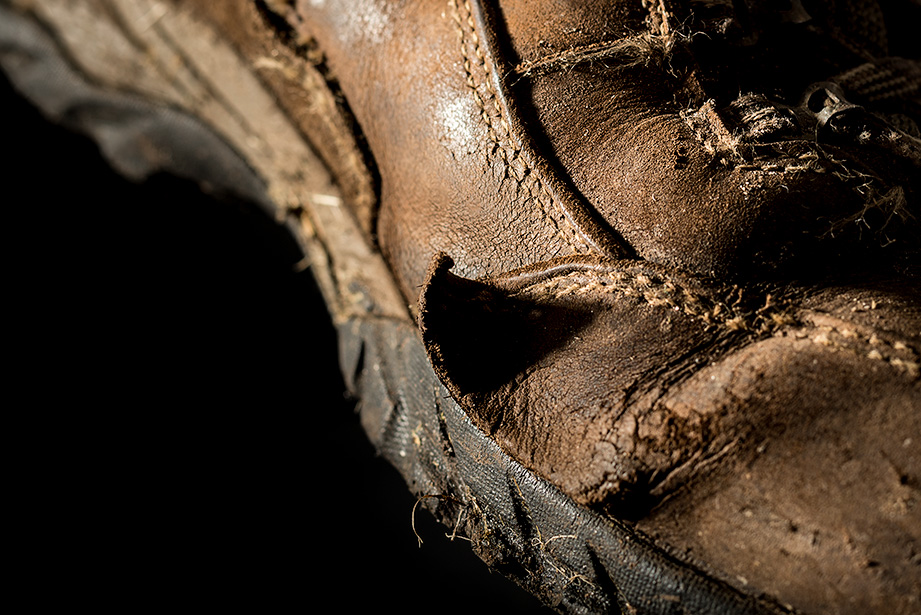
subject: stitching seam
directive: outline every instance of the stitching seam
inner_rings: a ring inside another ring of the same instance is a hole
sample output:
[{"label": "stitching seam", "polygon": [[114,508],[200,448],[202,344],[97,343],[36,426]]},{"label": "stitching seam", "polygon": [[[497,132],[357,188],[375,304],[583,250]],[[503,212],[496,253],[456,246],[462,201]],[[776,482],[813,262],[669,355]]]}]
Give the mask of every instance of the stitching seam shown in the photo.
[{"label": "stitching seam", "polygon": [[[503,162],[506,176],[514,179],[519,189],[524,188],[531,200],[539,206],[546,220],[550,222],[560,237],[567,243],[574,253],[592,253],[591,248],[581,238],[558,201],[522,155],[520,145],[516,144],[508,123],[503,114],[499,99],[488,78],[491,69],[486,58],[477,32],[468,0],[463,1],[465,15],[461,15],[458,0],[449,0],[452,9],[452,15],[457,27],[467,84],[480,111],[480,115],[487,128],[492,147],[490,153],[497,153]],[[478,81],[474,71],[474,64],[487,78]],[[473,50],[473,57],[468,48]],[[481,86],[485,94],[481,94]]]},{"label": "stitching seam", "polygon": [[770,294],[765,296],[762,307],[752,311],[740,311],[726,302],[699,294],[666,277],[643,272],[616,271],[607,273],[578,271],[551,280],[534,283],[509,295],[515,298],[549,291],[556,298],[596,293],[619,294],[640,299],[652,307],[664,306],[683,313],[704,323],[707,327],[718,326],[731,331],[742,331],[759,335],[770,335],[784,326],[796,325],[802,328],[791,333],[796,338],[807,338],[810,342],[838,350],[850,351],[873,360],[880,360],[907,374],[912,380],[921,377],[921,362],[917,351],[904,341],[888,341],[872,333],[868,334],[853,330],[801,321],[795,318],[783,304],[774,301]]},{"label": "stitching seam", "polygon": [[[746,331],[756,333],[767,333],[780,326],[795,323],[794,319],[780,304],[773,302],[771,295],[766,295],[763,307],[750,312],[742,312],[732,307],[727,303],[701,295],[667,278],[663,279],[646,272],[627,272],[621,271],[605,273],[578,271],[554,279],[533,284],[515,292],[511,296],[521,296],[543,291],[551,291],[556,298],[600,292],[610,294],[618,293],[630,297],[635,297],[654,307],[663,306],[671,308],[701,321],[707,326],[721,326],[732,331]],[[593,277],[587,282],[585,277]]]}]

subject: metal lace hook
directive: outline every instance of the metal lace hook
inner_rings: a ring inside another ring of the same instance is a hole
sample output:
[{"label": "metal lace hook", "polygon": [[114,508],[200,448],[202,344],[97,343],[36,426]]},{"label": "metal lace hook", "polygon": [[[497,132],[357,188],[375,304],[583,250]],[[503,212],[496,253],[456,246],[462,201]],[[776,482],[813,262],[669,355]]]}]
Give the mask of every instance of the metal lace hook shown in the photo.
[{"label": "metal lace hook", "polygon": [[841,135],[846,134],[849,128],[859,125],[866,115],[866,111],[862,106],[851,103],[847,100],[841,87],[836,83],[828,81],[823,81],[812,84],[806,89],[796,113],[799,118],[815,126],[815,137],[818,142],[822,136]]}]

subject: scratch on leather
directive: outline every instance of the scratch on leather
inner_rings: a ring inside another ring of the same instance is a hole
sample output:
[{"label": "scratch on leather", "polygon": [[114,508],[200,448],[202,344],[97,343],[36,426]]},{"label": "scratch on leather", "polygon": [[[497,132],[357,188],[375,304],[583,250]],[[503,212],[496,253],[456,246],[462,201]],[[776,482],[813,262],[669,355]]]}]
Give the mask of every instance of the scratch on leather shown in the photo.
[{"label": "scratch on leather", "polygon": [[[480,38],[477,32],[468,0],[449,0],[453,18],[457,27],[467,84],[480,111],[480,115],[487,128],[493,154],[496,153],[505,165],[506,174],[512,177],[520,188],[524,188],[532,201],[539,206],[543,214],[574,253],[589,253],[594,252],[573,227],[561,205],[521,153],[521,148],[512,134],[498,97],[488,77],[492,70],[484,53]],[[484,77],[478,80],[477,69]]]}]

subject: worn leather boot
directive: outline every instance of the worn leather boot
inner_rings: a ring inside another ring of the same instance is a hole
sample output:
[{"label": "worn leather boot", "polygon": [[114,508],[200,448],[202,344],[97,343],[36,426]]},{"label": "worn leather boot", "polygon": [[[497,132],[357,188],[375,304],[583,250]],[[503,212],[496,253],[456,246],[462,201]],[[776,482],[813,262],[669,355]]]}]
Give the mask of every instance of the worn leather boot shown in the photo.
[{"label": "worn leather boot", "polygon": [[[148,51],[131,77],[110,67],[122,50],[92,48],[74,35],[70,51],[97,82],[129,89],[190,112],[253,169],[266,190],[251,189],[303,240],[340,331],[343,370],[362,403],[362,421],[372,441],[403,473],[413,491],[487,562],[562,612],[685,613],[917,613],[921,606],[921,294],[918,283],[921,242],[921,65],[915,40],[921,8],[912,0],[808,2],[624,0],[283,0],[230,3],[125,1],[8,2],[55,29],[100,5]],[[128,147],[143,168],[165,162]],[[236,186],[228,177],[212,172],[209,181]]]},{"label": "worn leather boot", "polygon": [[921,153],[917,120],[921,64],[890,55],[889,25],[906,19],[919,26],[917,4],[886,15],[876,3],[638,2],[453,2],[275,2],[295,37],[320,48],[354,113],[382,179],[376,237],[411,307],[422,289],[417,315],[435,371],[473,422],[511,457],[583,505],[626,520],[743,591],[764,592],[785,604],[815,612],[911,611],[919,608],[919,397],[917,252]]}]

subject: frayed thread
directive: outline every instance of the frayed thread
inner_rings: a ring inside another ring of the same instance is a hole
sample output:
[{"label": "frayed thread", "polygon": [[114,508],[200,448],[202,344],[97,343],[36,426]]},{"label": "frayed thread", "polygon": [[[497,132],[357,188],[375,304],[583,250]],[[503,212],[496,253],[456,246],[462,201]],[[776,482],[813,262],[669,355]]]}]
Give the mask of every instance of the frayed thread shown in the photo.
[{"label": "frayed thread", "polygon": [[[856,226],[861,234],[866,230],[878,238],[882,248],[894,242],[887,232],[893,224],[900,226],[918,226],[918,219],[909,207],[904,188],[900,186],[894,186],[881,195],[871,189],[865,199],[864,207],[859,211],[834,222],[827,234],[832,236],[850,227]],[[878,219],[875,223],[870,221],[871,214],[875,214]]]},{"label": "frayed thread", "polygon": [[571,69],[579,65],[614,61],[619,68],[652,65],[665,66],[670,52],[670,43],[661,36],[646,33],[611,41],[606,41],[573,48],[546,56],[536,60],[523,62],[514,68],[514,72],[521,76]]}]

